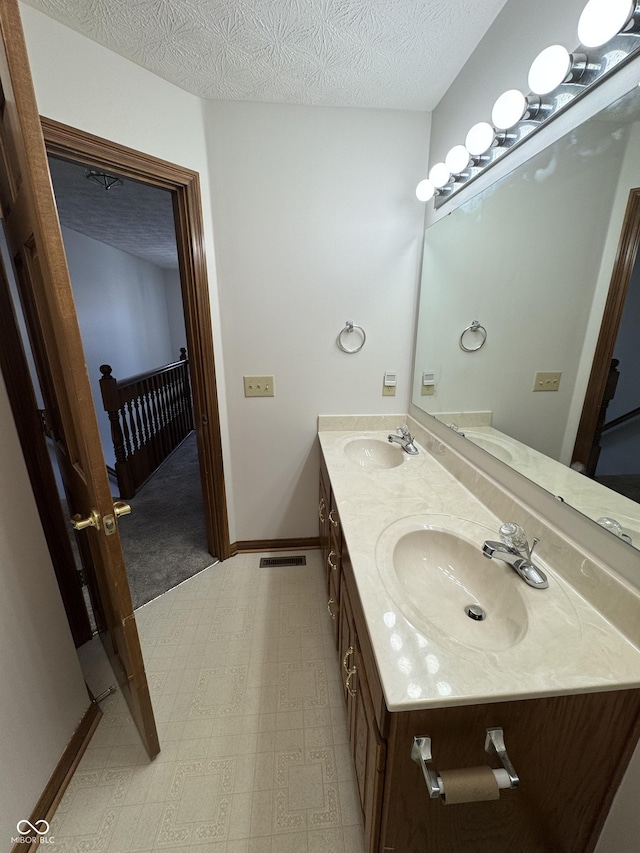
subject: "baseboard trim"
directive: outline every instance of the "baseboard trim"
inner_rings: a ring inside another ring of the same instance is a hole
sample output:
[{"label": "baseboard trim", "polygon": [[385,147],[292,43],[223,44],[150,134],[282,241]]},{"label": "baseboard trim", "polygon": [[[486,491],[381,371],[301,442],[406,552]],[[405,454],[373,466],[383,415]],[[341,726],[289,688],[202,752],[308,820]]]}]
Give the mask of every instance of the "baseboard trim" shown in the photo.
[{"label": "baseboard trim", "polygon": [[240,540],[231,544],[231,556],[242,553],[266,552],[292,550],[303,550],[320,549],[320,543],[319,537],[309,537],[307,538],[275,539],[255,540]]},{"label": "baseboard trim", "polygon": [[[48,781],[40,797],[29,818],[30,822],[35,825],[37,821],[43,820],[50,821],[88,745],[102,715],[102,711],[97,703],[92,702],[85,712]],[[18,842],[11,848],[11,853],[26,853],[40,846],[37,842],[30,845]]]}]

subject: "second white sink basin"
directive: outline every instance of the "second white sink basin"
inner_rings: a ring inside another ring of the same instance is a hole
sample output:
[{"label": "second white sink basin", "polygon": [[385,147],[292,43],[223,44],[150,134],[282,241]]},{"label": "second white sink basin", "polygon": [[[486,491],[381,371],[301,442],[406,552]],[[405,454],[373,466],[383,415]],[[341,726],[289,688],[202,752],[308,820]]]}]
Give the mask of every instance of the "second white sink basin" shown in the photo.
[{"label": "second white sink basin", "polygon": [[493,455],[500,460],[508,464],[512,464],[514,460],[511,452],[498,441],[490,436],[473,432],[467,430],[465,434],[468,439],[475,444]]},{"label": "second white sink basin", "polygon": [[399,446],[374,438],[357,438],[349,441],[344,447],[344,451],[348,459],[360,467],[366,469],[389,469],[397,467],[404,462],[404,452]]},{"label": "second white sink basin", "polygon": [[[397,607],[414,626],[428,635],[435,631],[438,638],[452,640],[477,649],[497,651],[516,646],[525,636],[529,626],[528,613],[520,588],[524,583],[511,568],[496,560],[489,560],[481,554],[483,540],[496,538],[490,529],[471,521],[450,516],[415,516],[399,520],[386,529],[378,540],[376,551],[378,567],[384,583]],[[467,615],[470,606],[473,614]]]}]

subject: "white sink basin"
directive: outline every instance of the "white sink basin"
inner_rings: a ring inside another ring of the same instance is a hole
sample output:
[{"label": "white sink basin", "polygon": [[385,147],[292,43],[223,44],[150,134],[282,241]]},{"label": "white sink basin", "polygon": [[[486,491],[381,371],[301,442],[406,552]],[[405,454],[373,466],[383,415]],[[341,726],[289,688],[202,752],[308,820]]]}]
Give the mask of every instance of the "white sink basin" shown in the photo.
[{"label": "white sink basin", "polygon": [[[377,565],[385,586],[399,610],[419,630],[435,639],[450,639],[476,649],[498,651],[513,647],[525,637],[529,624],[527,607],[521,594],[524,583],[511,568],[496,560],[489,560],[481,554],[481,546],[486,539],[497,538],[490,529],[471,521],[444,515],[405,517],[389,526],[379,538],[376,548]],[[466,609],[470,606],[480,609],[485,617],[478,620],[468,615]]]},{"label": "white sink basin", "polygon": [[349,460],[360,467],[366,469],[392,469],[404,463],[404,452],[399,446],[374,438],[356,438],[349,441],[344,448],[344,452]]}]

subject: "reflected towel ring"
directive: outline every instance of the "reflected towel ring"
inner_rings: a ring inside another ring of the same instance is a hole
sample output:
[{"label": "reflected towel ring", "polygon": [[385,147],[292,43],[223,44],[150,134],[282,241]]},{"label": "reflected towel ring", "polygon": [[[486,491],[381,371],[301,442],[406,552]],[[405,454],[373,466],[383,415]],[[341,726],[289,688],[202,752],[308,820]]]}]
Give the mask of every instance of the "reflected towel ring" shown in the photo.
[{"label": "reflected towel ring", "polygon": [[[342,351],[348,354],[353,354],[359,352],[366,342],[366,334],[363,328],[353,323],[352,321],[347,320],[345,326],[338,335],[336,340],[337,344]],[[359,345],[351,349],[347,348],[343,343],[342,338],[345,333],[351,333],[356,329],[361,335],[362,339]]]},{"label": "reflected towel ring", "polygon": [[[473,320],[471,324],[461,334],[459,342],[461,349],[466,352],[474,352],[480,349],[486,341],[487,337],[487,332],[484,326],[481,325],[478,320]],[[470,347],[465,345],[464,340],[464,336],[470,332],[477,332],[482,336],[480,342],[475,346]]]}]

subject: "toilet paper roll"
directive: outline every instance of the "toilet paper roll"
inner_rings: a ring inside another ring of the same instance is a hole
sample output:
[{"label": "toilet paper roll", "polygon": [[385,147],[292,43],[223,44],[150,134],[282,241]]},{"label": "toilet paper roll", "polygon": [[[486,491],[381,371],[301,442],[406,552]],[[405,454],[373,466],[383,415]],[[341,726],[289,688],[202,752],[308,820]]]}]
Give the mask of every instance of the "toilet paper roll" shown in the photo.
[{"label": "toilet paper roll", "polygon": [[443,797],[444,804],[453,804],[495,800],[499,798],[499,789],[498,782],[491,768],[487,766],[474,767],[439,771],[439,775],[442,783]]}]

